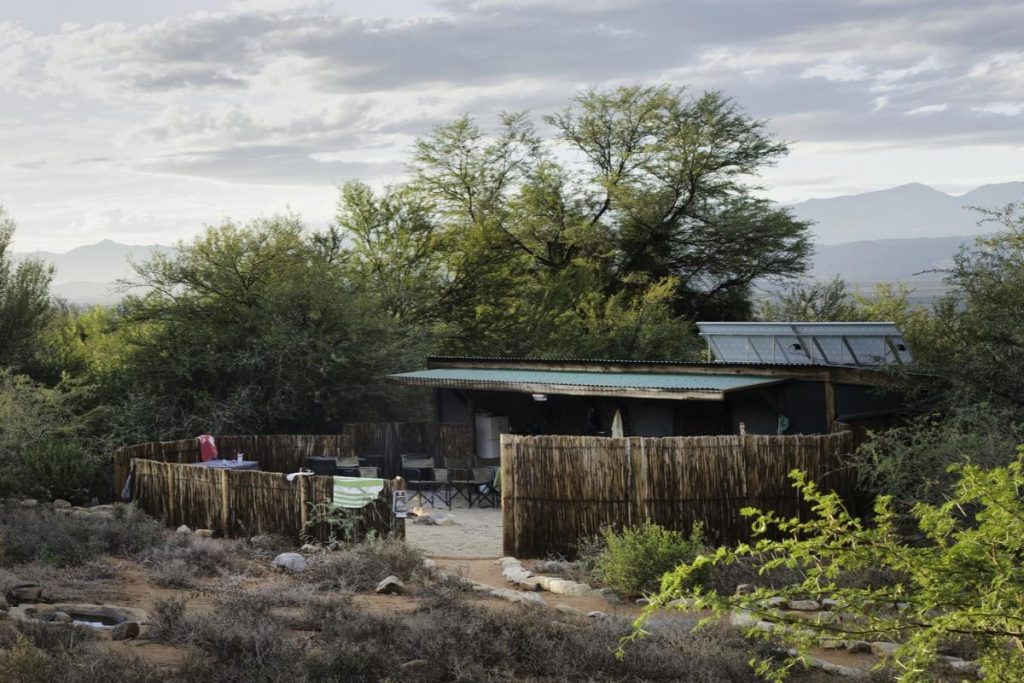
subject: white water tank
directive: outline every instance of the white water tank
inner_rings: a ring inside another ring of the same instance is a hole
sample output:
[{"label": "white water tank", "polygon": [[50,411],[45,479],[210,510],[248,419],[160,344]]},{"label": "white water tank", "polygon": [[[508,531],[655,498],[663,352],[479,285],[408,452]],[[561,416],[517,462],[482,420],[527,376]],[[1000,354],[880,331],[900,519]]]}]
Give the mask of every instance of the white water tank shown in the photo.
[{"label": "white water tank", "polygon": [[479,459],[496,459],[500,457],[500,434],[510,432],[510,425],[508,416],[498,416],[486,414],[476,414],[475,419],[476,452]]}]

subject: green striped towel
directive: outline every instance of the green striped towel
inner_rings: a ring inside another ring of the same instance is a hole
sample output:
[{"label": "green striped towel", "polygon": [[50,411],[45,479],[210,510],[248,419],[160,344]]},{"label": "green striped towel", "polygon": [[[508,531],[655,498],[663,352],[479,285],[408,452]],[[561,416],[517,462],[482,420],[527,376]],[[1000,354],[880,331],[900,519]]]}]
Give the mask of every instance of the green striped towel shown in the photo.
[{"label": "green striped towel", "polygon": [[384,480],[379,478],[367,478],[334,476],[333,481],[333,502],[335,506],[346,508],[361,508],[375,500],[384,488]]}]

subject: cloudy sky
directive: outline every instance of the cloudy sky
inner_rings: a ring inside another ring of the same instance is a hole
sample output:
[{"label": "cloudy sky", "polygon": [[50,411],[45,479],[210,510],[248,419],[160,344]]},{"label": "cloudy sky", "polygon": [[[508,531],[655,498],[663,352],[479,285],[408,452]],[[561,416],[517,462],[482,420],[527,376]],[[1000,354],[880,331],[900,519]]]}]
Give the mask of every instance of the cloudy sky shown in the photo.
[{"label": "cloudy sky", "polygon": [[170,243],[228,215],[238,219],[292,208],[314,226],[324,226],[333,212],[339,183],[356,177],[380,184],[399,179],[412,141],[436,124],[466,111],[489,123],[499,110],[529,110],[539,116],[561,107],[580,87],[649,82],[722,90],[792,143],[790,157],[762,177],[772,198],[788,202],[920,182],[957,193],[985,183],[1024,180],[1024,0],[412,0],[177,0],[168,3],[131,0],[0,0],[0,200],[20,224],[14,248],[62,251],[106,238],[134,244]]}]

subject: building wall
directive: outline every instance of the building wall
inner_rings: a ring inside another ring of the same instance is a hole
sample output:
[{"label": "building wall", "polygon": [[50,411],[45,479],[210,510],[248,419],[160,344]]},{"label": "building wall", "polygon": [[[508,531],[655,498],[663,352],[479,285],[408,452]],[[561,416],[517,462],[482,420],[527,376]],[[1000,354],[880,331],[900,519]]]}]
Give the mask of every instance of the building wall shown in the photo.
[{"label": "building wall", "polygon": [[871,387],[858,385],[836,384],[835,388],[837,416],[841,419],[846,419],[862,417],[871,417],[898,412],[905,408],[904,402],[898,393],[879,387]]},{"label": "building wall", "polygon": [[823,382],[791,381],[786,383],[731,394],[728,399],[733,433],[739,433],[739,422],[744,422],[747,434],[778,434],[779,415],[784,415],[790,420],[786,434],[803,434],[826,433],[828,429],[825,405],[825,392]]}]

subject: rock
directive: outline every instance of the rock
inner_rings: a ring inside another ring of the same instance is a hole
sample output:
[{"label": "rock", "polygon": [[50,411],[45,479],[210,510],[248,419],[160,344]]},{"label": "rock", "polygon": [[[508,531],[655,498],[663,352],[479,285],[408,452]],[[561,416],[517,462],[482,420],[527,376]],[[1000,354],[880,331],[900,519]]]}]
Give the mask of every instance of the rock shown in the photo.
[{"label": "rock", "polygon": [[759,630],[770,633],[775,630],[775,625],[771,622],[765,621],[757,621],[754,627]]},{"label": "rock", "polygon": [[453,515],[435,514],[433,516],[435,525],[446,527],[456,525],[455,516]]},{"label": "rock", "polygon": [[753,593],[756,589],[754,585],[747,583],[736,585],[735,595],[745,595]]},{"label": "rock", "polygon": [[847,651],[855,654],[870,653],[872,648],[869,642],[861,640],[848,640],[846,646]]},{"label": "rock", "polygon": [[65,612],[61,611],[55,611],[52,616],[51,621],[55,623],[70,623],[73,621],[70,615]]},{"label": "rock", "polygon": [[10,607],[5,596],[4,595],[0,595],[0,610],[6,610]]},{"label": "rock", "polygon": [[584,596],[589,594],[592,589],[589,585],[581,583],[573,583],[567,587],[566,587],[562,594],[573,596]]},{"label": "rock", "polygon": [[612,589],[608,588],[599,589],[600,594],[606,602],[615,605],[621,604],[624,602],[621,596],[620,596]]},{"label": "rock", "polygon": [[528,591],[538,591],[542,590],[541,577],[531,576],[518,583],[521,588]]},{"label": "rock", "polygon": [[493,589],[489,592],[492,596],[518,603],[534,603],[543,606],[547,605],[538,594],[530,592],[522,592],[509,589],[498,588],[500,589]]},{"label": "rock", "polygon": [[646,597],[642,597],[635,600],[635,604],[642,605],[646,605],[650,604],[650,600]]},{"label": "rock", "polygon": [[25,583],[23,584],[18,584],[8,590],[8,595],[15,603],[28,602],[35,602],[41,600],[43,592],[42,587],[34,583]]},{"label": "rock", "polygon": [[678,609],[690,609],[694,607],[694,598],[678,598],[672,600],[667,603],[667,606]]},{"label": "rock", "polygon": [[0,609],[0,620],[6,619],[8,616],[8,610],[6,609]]},{"label": "rock", "polygon": [[69,501],[62,499],[55,499],[52,504],[55,509],[66,509],[71,507],[71,503]]},{"label": "rock", "polygon": [[553,593],[560,594],[564,593],[565,591],[573,582],[567,580],[555,578],[557,579],[550,579],[548,583],[547,590]]},{"label": "rock", "polygon": [[561,613],[574,616],[584,616],[584,613],[582,611],[564,603],[557,603],[554,607],[555,610]]},{"label": "rock", "polygon": [[785,610],[789,605],[789,601],[786,597],[777,596],[764,600],[762,603],[764,607]]},{"label": "rock", "polygon": [[210,529],[197,529],[193,532],[195,536],[205,538],[212,538],[214,535],[214,531]]},{"label": "rock", "polygon": [[978,674],[980,670],[979,664],[975,661],[968,661],[960,659],[961,660],[948,662],[947,665],[954,671],[959,673]]},{"label": "rock", "polygon": [[522,568],[521,564],[516,566],[509,566],[502,570],[502,574],[506,581],[511,583],[518,584],[532,576],[532,573]]},{"label": "rock", "polygon": [[795,600],[793,601],[789,601],[788,606],[789,611],[790,610],[812,612],[816,612],[821,610],[821,605],[815,600]]},{"label": "rock", "polygon": [[433,517],[428,515],[418,516],[412,519],[413,524],[428,525],[434,525],[435,521]]},{"label": "rock", "polygon": [[320,547],[316,545],[310,543],[306,543],[301,546],[300,551],[309,553],[320,552]]},{"label": "rock", "polygon": [[415,673],[419,673],[429,665],[428,659],[415,659],[406,662],[400,665],[401,671],[406,674]]},{"label": "rock", "polygon": [[542,590],[550,591],[551,583],[557,579],[547,576],[536,576],[537,583]]},{"label": "rock", "polygon": [[730,615],[730,622],[733,627],[744,628],[754,626],[758,623],[758,619],[752,612],[745,610],[733,610]]},{"label": "rock", "polygon": [[137,637],[140,633],[140,625],[136,622],[128,621],[117,624],[112,630],[110,634],[111,640],[119,641],[124,640],[129,640]]},{"label": "rock", "polygon": [[506,569],[512,567],[521,567],[521,561],[516,558],[512,557],[504,557],[499,559],[498,563],[502,569]]},{"label": "rock", "polygon": [[595,619],[604,619],[608,618],[607,613],[598,610],[594,610],[586,613],[587,617]]},{"label": "rock", "polygon": [[821,640],[819,644],[821,648],[831,650],[845,649],[847,644],[845,640],[841,639],[827,638]]},{"label": "rock", "polygon": [[819,669],[827,673],[843,677],[856,678],[861,678],[865,677],[865,673],[857,669],[840,665],[818,658],[810,657],[809,662],[811,666]]},{"label": "rock", "polygon": [[399,594],[404,593],[405,587],[402,581],[397,576],[391,575],[382,580],[377,586],[375,590],[377,594]]},{"label": "rock", "polygon": [[182,534],[190,534],[193,532],[192,531],[188,526],[183,524],[177,528],[176,532]]},{"label": "rock", "polygon": [[820,601],[822,608],[831,610],[837,607],[838,603],[835,599],[825,598]]},{"label": "rock", "polygon": [[23,499],[19,502],[21,506],[27,508],[33,508],[38,506],[39,504],[38,500],[29,498],[27,499]]},{"label": "rock", "polygon": [[890,656],[898,647],[898,645],[894,643],[879,641],[870,643],[870,650],[872,654],[881,657]]},{"label": "rock", "polygon": [[277,555],[271,562],[272,566],[279,568],[284,569],[293,573],[300,573],[306,570],[307,564],[306,560],[301,554],[293,552],[288,552]]},{"label": "rock", "polygon": [[564,574],[568,567],[568,563],[557,561],[539,561],[534,563],[534,571],[537,573]]},{"label": "rock", "polygon": [[429,558],[425,558],[422,563],[423,568],[429,573],[433,573],[437,568],[435,561]]}]

